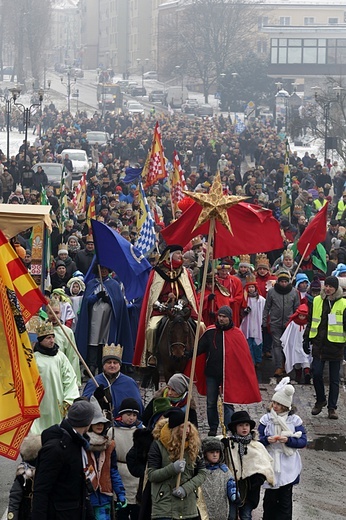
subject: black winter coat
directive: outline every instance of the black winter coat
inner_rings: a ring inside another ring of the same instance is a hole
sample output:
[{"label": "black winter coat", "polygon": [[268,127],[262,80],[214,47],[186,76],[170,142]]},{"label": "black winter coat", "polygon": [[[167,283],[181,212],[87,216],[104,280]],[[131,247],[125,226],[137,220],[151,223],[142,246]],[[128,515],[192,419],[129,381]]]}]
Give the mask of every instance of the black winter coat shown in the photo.
[{"label": "black winter coat", "polygon": [[61,425],[55,425],[43,431],[42,436],[42,447],[39,453],[36,469],[32,513],[32,520],[92,520],[94,517],[87,493],[82,460],[82,447],[87,448],[88,444],[86,439],[75,432],[67,420],[63,420]]}]

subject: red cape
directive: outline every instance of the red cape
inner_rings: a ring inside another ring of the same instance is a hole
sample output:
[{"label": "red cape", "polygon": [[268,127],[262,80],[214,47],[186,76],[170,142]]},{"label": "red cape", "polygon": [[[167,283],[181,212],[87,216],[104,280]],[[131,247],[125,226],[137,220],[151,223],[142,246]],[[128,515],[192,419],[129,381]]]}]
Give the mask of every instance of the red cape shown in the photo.
[{"label": "red cape", "polygon": [[[250,404],[262,401],[256,374],[249,347],[244,335],[240,329],[234,327],[224,332],[224,358],[223,401],[227,404]],[[194,380],[198,391],[200,395],[206,395],[206,379],[204,373],[206,356],[203,354],[197,357],[195,375]],[[188,376],[191,368],[191,362],[185,371]],[[205,334],[217,327],[211,326],[206,330]]]}]

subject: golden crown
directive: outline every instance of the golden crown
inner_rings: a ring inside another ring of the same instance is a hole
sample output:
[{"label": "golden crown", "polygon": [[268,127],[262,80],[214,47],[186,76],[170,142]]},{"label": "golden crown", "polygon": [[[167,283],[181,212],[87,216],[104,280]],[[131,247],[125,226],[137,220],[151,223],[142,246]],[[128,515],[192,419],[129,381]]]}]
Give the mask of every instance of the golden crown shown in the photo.
[{"label": "golden crown", "polygon": [[294,258],[294,254],[293,251],[289,250],[285,250],[283,253],[283,258],[292,258],[292,259]]},{"label": "golden crown", "polygon": [[36,329],[36,331],[37,337],[41,337],[50,335],[54,335],[54,330],[53,325],[52,323],[47,321],[39,325]]},{"label": "golden crown", "polygon": [[269,263],[269,259],[268,259],[266,254],[262,253],[260,253],[256,255],[256,269],[258,269],[260,267],[264,267],[268,269],[268,271],[270,267]]},{"label": "golden crown", "polygon": [[111,345],[106,344],[103,348],[103,357],[110,356],[117,358],[122,359],[123,348],[120,344],[116,345],[113,343],[111,343]]},{"label": "golden crown", "polygon": [[202,239],[200,235],[197,236],[191,239],[192,248],[199,246],[203,244]]},{"label": "golden crown", "polygon": [[246,254],[244,254],[239,256],[239,263],[245,263],[250,264],[250,255]]}]

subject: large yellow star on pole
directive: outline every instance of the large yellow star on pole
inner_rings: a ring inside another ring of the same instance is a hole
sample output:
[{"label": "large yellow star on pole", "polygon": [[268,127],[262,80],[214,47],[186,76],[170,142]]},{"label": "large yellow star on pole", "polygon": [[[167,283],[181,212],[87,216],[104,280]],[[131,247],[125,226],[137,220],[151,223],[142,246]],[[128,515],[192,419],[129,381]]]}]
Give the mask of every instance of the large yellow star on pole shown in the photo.
[{"label": "large yellow star on pole", "polygon": [[248,199],[248,197],[241,196],[225,195],[222,187],[220,173],[217,172],[210,190],[209,193],[199,193],[187,191],[184,191],[185,194],[202,206],[202,210],[194,227],[193,231],[206,222],[207,222],[214,218],[223,224],[231,234],[233,234],[229,218],[227,211],[230,207]]}]

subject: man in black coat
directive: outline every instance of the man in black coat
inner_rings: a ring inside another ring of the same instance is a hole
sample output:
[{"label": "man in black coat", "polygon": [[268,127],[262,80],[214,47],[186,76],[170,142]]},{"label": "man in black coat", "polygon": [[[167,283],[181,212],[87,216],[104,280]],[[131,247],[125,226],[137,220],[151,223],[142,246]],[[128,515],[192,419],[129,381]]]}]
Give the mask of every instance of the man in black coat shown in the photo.
[{"label": "man in black coat", "polygon": [[78,251],[75,258],[75,262],[78,270],[80,270],[85,276],[92,262],[95,252],[93,237],[90,234],[86,239],[86,245],[85,249]]},{"label": "man in black coat", "polygon": [[87,477],[87,458],[86,451],[89,439],[86,434],[94,417],[94,406],[85,400],[78,400],[73,403],[68,412],[67,418],[63,420],[61,424],[52,426],[42,432],[42,447],[39,453],[35,477],[31,520],[90,520],[94,518],[88,496],[88,487],[90,483]]}]

